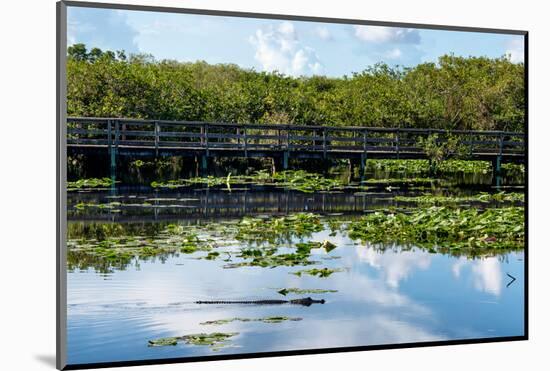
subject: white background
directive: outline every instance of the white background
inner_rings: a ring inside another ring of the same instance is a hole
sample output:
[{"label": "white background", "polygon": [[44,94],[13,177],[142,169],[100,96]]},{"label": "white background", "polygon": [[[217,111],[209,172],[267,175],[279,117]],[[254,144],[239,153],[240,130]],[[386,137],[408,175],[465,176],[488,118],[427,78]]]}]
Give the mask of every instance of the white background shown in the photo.
[{"label": "white background", "polygon": [[[13,0],[2,4],[0,28],[0,88],[2,92],[0,118],[0,216],[1,220],[0,249],[0,320],[0,367],[5,370],[53,370],[55,355],[55,163],[55,0]],[[518,342],[349,353],[138,367],[132,370],[235,370],[244,371],[292,369],[297,368],[323,370],[345,369],[349,371],[370,369],[445,370],[485,369],[519,371],[549,369],[549,317],[550,246],[546,243],[548,197],[544,192],[548,176],[550,139],[548,110],[550,106],[549,55],[550,44],[549,35],[550,15],[543,1],[467,0],[445,1],[402,0],[368,1],[241,0],[149,1],[126,0],[138,4],[285,14],[481,27],[522,29],[530,31],[529,71],[530,123],[529,225],[530,229],[530,341]]]}]

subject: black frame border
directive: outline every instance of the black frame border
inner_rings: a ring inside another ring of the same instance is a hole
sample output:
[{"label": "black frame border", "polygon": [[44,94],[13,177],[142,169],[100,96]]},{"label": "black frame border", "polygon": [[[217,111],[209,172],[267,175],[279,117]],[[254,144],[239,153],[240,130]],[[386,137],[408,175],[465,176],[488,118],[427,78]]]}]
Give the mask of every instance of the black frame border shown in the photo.
[{"label": "black frame border", "polygon": [[[529,266],[528,262],[529,238],[528,218],[529,213],[529,110],[528,91],[529,87],[528,60],[529,32],[525,30],[502,29],[385,21],[380,21],[281,14],[259,13],[169,7],[62,0],[56,3],[57,34],[56,95],[57,164],[56,168],[57,180],[56,197],[57,201],[56,218],[57,222],[56,279],[56,367],[60,370],[70,370],[183,363],[243,359],[320,354],[426,347],[524,341],[529,339],[529,283]],[[524,37],[524,90],[525,118],[525,189],[525,204],[524,208],[525,230],[524,263],[524,335],[518,336],[467,339],[345,347],[310,349],[219,355],[184,357],[75,364],[67,364],[66,343],[67,327],[66,308],[66,265],[64,259],[66,255],[66,194],[65,189],[66,179],[65,162],[66,157],[65,124],[67,115],[66,110],[66,68],[67,26],[66,7],[96,8],[219,16],[285,20],[327,23],[401,27],[436,30],[520,35]]]}]

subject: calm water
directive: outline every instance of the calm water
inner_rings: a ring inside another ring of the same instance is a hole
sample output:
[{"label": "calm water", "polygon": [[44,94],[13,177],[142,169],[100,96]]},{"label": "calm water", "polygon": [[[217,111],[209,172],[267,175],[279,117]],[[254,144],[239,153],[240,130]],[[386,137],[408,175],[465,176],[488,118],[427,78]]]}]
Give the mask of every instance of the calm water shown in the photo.
[{"label": "calm water", "polygon": [[[475,260],[430,253],[417,249],[405,251],[394,245],[384,251],[349,239],[346,235],[325,230],[312,235],[307,241],[331,241],[338,247],[329,253],[321,249],[312,249],[313,258],[323,266],[345,269],[326,278],[304,275],[300,277],[288,274],[305,268],[300,266],[271,268],[249,267],[225,269],[223,260],[198,260],[205,252],[142,261],[125,269],[103,274],[92,269],[68,272],[68,362],[72,364],[273,351],[479,338],[523,335],[524,262],[522,252]],[[268,213],[273,214],[301,211],[355,215],[369,209],[393,204],[384,190],[363,193],[319,194],[259,190],[207,191],[198,189],[159,194],[136,190],[115,194],[107,192],[73,193],[69,197],[71,223],[113,220],[124,223],[163,223],[167,220],[191,223],[203,220],[238,219],[243,215]],[[195,300],[231,300],[284,299],[276,290],[287,287],[339,290],[335,293],[287,295],[285,299],[308,296],[327,301],[307,307],[294,305],[196,305]],[[216,351],[209,347],[180,343],[176,346],[148,347],[148,340],[160,338],[210,332],[237,332],[227,346]],[[201,322],[235,317],[258,318],[269,316],[301,317],[302,321],[288,321],[280,323],[234,322],[222,325],[201,325]],[[77,202],[108,202],[116,199],[130,205],[117,212],[110,210],[73,211]],[[220,251],[236,251],[241,245],[230,241]],[[158,207],[137,206],[148,199]],[[516,278],[512,284],[508,274]]]}]

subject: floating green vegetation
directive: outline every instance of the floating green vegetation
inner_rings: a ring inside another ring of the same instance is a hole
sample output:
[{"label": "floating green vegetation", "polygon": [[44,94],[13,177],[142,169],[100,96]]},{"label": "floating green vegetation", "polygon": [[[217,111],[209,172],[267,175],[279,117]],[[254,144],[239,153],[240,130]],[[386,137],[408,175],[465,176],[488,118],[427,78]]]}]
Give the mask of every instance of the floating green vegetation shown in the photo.
[{"label": "floating green vegetation", "polygon": [[505,175],[515,177],[522,178],[525,174],[525,165],[523,164],[507,163],[505,163],[501,165],[502,170],[504,171]]},{"label": "floating green vegetation", "polygon": [[304,274],[325,278],[328,277],[334,273],[343,271],[345,270],[341,268],[331,269],[326,267],[324,268],[315,268],[293,272],[290,273],[300,277]]},{"label": "floating green vegetation", "polygon": [[158,181],[154,181],[151,183],[151,187],[156,188],[167,188],[172,189],[186,186],[189,184],[185,183],[184,183],[180,180],[171,180],[164,182]]},{"label": "floating green vegetation", "polygon": [[281,323],[287,321],[300,321],[303,319],[299,317],[273,316],[268,316],[270,317],[256,318],[245,318],[237,317],[225,319],[216,320],[208,321],[200,323],[202,325],[222,325],[230,323],[235,321],[246,322],[252,322],[275,323]]},{"label": "floating green vegetation", "polygon": [[[425,175],[431,172],[429,160],[366,160],[366,170],[379,171],[394,173],[399,173],[411,175]],[[492,171],[491,163],[487,161],[473,161],[449,159],[439,163],[437,169],[440,173],[488,173]]]},{"label": "floating green vegetation", "polygon": [[524,202],[524,193],[511,193],[501,192],[493,194],[483,192],[478,194],[469,196],[448,196],[428,194],[417,196],[398,196],[394,197],[394,201],[405,202],[412,202],[420,204],[430,205],[456,204],[470,202],[479,202],[483,203],[496,202]]},{"label": "floating green vegetation", "polygon": [[285,296],[290,293],[292,294],[296,294],[300,295],[305,294],[314,294],[331,293],[335,293],[339,291],[337,290],[323,289],[310,289],[290,288],[279,288],[277,292],[282,295]]},{"label": "floating green vegetation", "polygon": [[[338,233],[347,234],[353,239],[371,242],[381,248],[396,244],[406,247],[424,247],[433,251],[470,255],[496,254],[507,249],[522,249],[524,240],[524,224],[523,207],[519,206],[480,210],[476,208],[462,208],[462,203],[474,201],[482,203],[497,202],[523,202],[522,193],[500,193],[493,194],[485,193],[470,196],[445,196],[429,194],[413,197],[397,196],[395,200],[406,202],[414,202],[420,205],[397,209],[393,207],[378,210],[359,219],[346,217],[329,218],[309,213],[298,213],[284,216],[251,218],[247,217],[240,220],[203,224],[164,224],[130,223],[122,225],[115,223],[69,223],[67,240],[68,252],[67,264],[69,270],[94,268],[100,272],[110,272],[114,269],[123,269],[132,264],[138,266],[140,261],[158,259],[162,261],[173,255],[188,254],[191,258],[209,260],[224,260],[223,268],[256,267],[266,268],[308,266],[321,263],[324,259],[338,259],[330,254],[338,247],[329,240],[314,241],[311,235],[330,229],[332,235]],[[305,274],[326,278],[340,269],[316,268],[293,272],[298,276]],[[325,250],[326,254],[313,254],[314,250]],[[432,205],[447,205],[440,208]]]},{"label": "floating green vegetation", "polygon": [[309,193],[317,191],[328,191],[339,188],[341,188],[345,185],[338,179],[335,179],[323,177],[322,175],[301,170],[288,170],[276,173],[272,177],[273,181],[279,185],[289,189],[296,190]]},{"label": "floating green vegetation", "polygon": [[123,205],[119,202],[99,203],[92,203],[78,202],[74,207],[79,210],[83,210],[88,208],[107,209],[115,209]]},{"label": "floating green vegetation", "polygon": [[187,179],[172,180],[165,182],[154,181],[150,185],[155,188],[177,188],[195,184],[201,184],[209,187],[218,186],[227,186],[241,184],[249,184],[264,185],[268,184],[309,193],[317,191],[328,191],[345,186],[340,180],[323,177],[322,175],[301,170],[286,170],[272,175],[265,171],[258,171],[251,175],[244,175],[232,176],[231,173],[224,177],[206,176],[208,177],[198,177]]},{"label": "floating green vegetation", "polygon": [[148,344],[150,347],[173,346],[177,345],[178,343],[182,341],[187,344],[201,346],[209,346],[214,351],[216,351],[228,345],[229,345],[229,339],[239,334],[238,332],[230,333],[223,333],[218,332],[214,333],[205,333],[185,335],[180,337],[171,337],[149,340]]},{"label": "floating green vegetation", "polygon": [[219,252],[215,251],[210,251],[212,252],[208,252],[208,254],[202,259],[211,260],[215,260],[220,254]]},{"label": "floating green vegetation", "polygon": [[116,183],[116,181],[110,178],[95,178],[81,179],[74,181],[67,182],[67,191],[82,189],[91,188],[105,188],[110,187]]},{"label": "floating green vegetation", "polygon": [[148,341],[149,346],[154,347],[169,346],[173,346],[177,345],[178,341],[183,340],[179,337],[169,337],[165,338],[161,338]]},{"label": "floating green vegetation", "polygon": [[308,265],[314,264],[317,262],[308,260],[310,256],[310,250],[297,250],[296,253],[276,254],[277,250],[275,247],[271,249],[243,249],[238,257],[245,259],[250,259],[252,260],[235,263],[231,263],[224,266],[224,268],[234,268],[246,266],[271,267],[285,266]]},{"label": "floating green vegetation", "polygon": [[520,207],[494,208],[479,210],[475,208],[459,209],[433,206],[425,209],[415,209],[410,213],[386,213],[376,212],[363,217],[358,221],[350,223],[348,227],[348,233],[351,238],[380,244],[389,244],[414,245],[428,248],[432,251],[440,250],[449,251],[472,248],[489,249],[521,249],[524,245],[524,209]]},{"label": "floating green vegetation", "polygon": [[472,161],[453,159],[449,159],[438,164],[437,170],[441,173],[453,174],[454,173],[477,173],[486,174],[492,172],[492,166],[490,162],[486,161]]},{"label": "floating green vegetation", "polygon": [[[427,175],[432,173],[429,160],[375,160],[371,159],[366,161],[366,169],[370,171],[397,174],[404,176],[410,176],[414,175],[419,176]],[[455,159],[448,159],[438,163],[436,173],[447,175],[460,173],[465,174],[488,174],[492,172],[492,164],[488,161],[475,161]],[[501,165],[505,176],[521,178],[520,177],[524,176],[525,170],[525,164],[505,163]]]},{"label": "floating green vegetation", "polygon": [[[249,176],[243,175],[234,176],[230,173],[224,177],[216,177],[211,175],[204,177],[195,177],[188,179],[169,180],[165,182],[154,181],[150,184],[154,188],[171,188],[171,189],[199,184],[209,187],[224,185],[229,187],[232,184],[263,183],[272,180],[268,172],[261,171]],[[268,178],[265,177],[266,174]]]},{"label": "floating green vegetation", "polygon": [[335,249],[337,246],[329,241],[325,240],[322,242],[311,241],[304,243],[296,243],[297,251],[303,250],[308,252],[308,253],[313,249],[319,249],[317,248],[323,249],[328,253]]},{"label": "floating green vegetation", "polygon": [[397,178],[369,179],[362,181],[362,183],[367,184],[385,184],[383,185],[390,184],[415,184],[422,183],[420,184],[432,183],[438,181],[438,179],[433,178],[415,177],[411,178],[407,177],[405,178]]},{"label": "floating green vegetation", "polygon": [[67,243],[68,251],[67,261],[69,270],[76,269],[85,269],[93,267],[101,272],[109,272],[112,268],[123,269],[133,262],[137,263],[137,259],[145,260],[156,257],[163,260],[170,256],[180,253],[190,254],[199,251],[208,251],[207,259],[213,260],[220,254],[212,250],[223,243],[207,238],[198,238],[195,228],[170,224],[163,229],[140,226],[123,226],[119,224],[104,223],[90,225],[70,224]]},{"label": "floating green vegetation", "polygon": [[298,213],[287,216],[268,218],[253,218],[247,217],[243,218],[237,226],[238,231],[235,238],[242,241],[270,242],[274,242],[282,238],[291,236],[302,237],[308,236],[315,232],[319,232],[323,230],[324,226],[319,215],[308,213]]}]

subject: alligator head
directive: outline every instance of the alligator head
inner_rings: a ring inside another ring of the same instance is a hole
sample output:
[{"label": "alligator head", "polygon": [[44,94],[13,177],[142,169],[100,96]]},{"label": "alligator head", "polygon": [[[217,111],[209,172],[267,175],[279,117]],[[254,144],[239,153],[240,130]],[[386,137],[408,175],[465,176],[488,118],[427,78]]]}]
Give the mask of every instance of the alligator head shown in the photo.
[{"label": "alligator head", "polygon": [[293,299],[289,301],[292,304],[297,304],[305,306],[309,306],[313,304],[324,304],[325,302],[325,300],[324,299],[318,300],[313,299],[310,297],[306,297],[308,298]]}]

